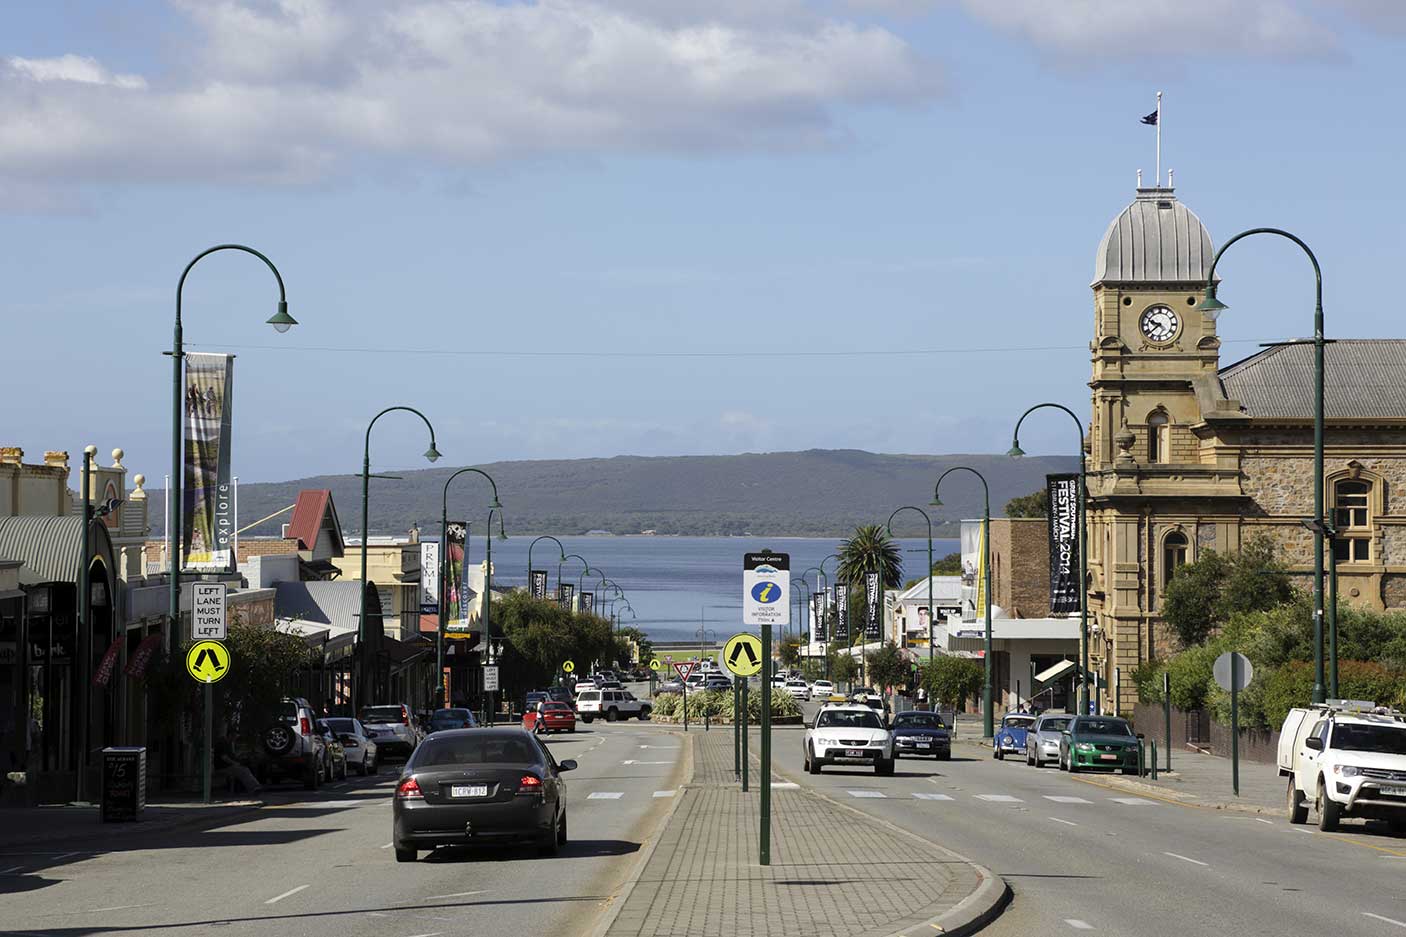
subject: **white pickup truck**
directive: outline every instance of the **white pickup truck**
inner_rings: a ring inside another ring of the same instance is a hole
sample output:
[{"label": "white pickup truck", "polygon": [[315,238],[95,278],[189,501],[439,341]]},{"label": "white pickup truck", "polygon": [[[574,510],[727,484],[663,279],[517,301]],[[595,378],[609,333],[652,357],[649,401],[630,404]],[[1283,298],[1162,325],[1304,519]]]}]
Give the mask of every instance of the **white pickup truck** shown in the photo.
[{"label": "white pickup truck", "polygon": [[1281,777],[1288,777],[1287,802],[1290,823],[1306,823],[1311,802],[1321,831],[1335,830],[1341,817],[1355,817],[1386,820],[1395,833],[1406,833],[1406,715],[1363,701],[1330,700],[1328,704],[1290,710],[1282,728],[1278,748],[1278,765]]}]

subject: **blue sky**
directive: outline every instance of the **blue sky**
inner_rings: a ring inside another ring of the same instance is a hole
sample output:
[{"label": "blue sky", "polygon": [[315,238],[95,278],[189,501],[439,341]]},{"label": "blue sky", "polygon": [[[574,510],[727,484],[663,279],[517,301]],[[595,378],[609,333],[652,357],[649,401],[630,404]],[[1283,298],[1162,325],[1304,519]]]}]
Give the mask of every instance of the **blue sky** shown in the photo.
[{"label": "blue sky", "polygon": [[[509,459],[851,448],[896,452],[1005,451],[1014,419],[1030,403],[1054,399],[1086,413],[1093,253],[1107,223],[1132,197],[1137,169],[1152,181],[1154,131],[1138,122],[1164,90],[1164,165],[1218,242],[1246,226],[1281,225],[1304,236],[1323,261],[1329,336],[1399,336],[1393,272],[1404,253],[1399,164],[1406,142],[1399,98],[1406,6],[1385,0],[1087,0],[1057,4],[1032,0],[710,0],[508,3],[438,0],[84,1],[6,4],[0,15],[0,275],[4,281],[3,444],[41,450],[124,447],[127,465],[159,482],[169,456],[169,348],[175,283],[188,258],[214,242],[248,242],[279,264],[300,327],[281,337],[261,323],[273,312],[273,282],[252,259],[227,254],[202,262],[186,284],[186,339],[192,348],[237,352],[235,464],[241,478],[260,481],[358,469],[366,420],[391,403],[425,410],[452,465]],[[1255,342],[1307,334],[1312,316],[1309,269],[1287,245],[1247,242],[1224,262],[1223,363],[1251,354]],[[372,458],[377,467],[416,465],[424,430],[406,419],[378,424]],[[1028,452],[1069,451],[1068,427],[1051,417],[1021,434]]]}]

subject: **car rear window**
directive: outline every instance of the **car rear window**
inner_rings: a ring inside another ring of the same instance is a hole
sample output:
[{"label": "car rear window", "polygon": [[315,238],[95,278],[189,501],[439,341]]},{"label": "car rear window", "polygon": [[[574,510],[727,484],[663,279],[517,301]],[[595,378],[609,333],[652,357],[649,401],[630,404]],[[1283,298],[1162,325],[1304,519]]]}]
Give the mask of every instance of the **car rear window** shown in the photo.
[{"label": "car rear window", "polygon": [[355,721],[349,718],[334,717],[325,720],[326,724],[335,732],[341,734],[350,734],[356,732]]},{"label": "car rear window", "polygon": [[431,728],[438,730],[452,728],[463,728],[474,727],[476,724],[470,711],[463,709],[456,708],[444,710],[437,710],[431,715],[430,722]]},{"label": "car rear window", "polygon": [[390,705],[388,706],[374,706],[365,708],[361,714],[361,718],[364,723],[399,723],[405,721],[402,707],[398,705]]},{"label": "car rear window", "polygon": [[286,701],[278,704],[277,712],[279,720],[287,724],[296,724],[298,721],[298,705],[290,701]]},{"label": "car rear window", "polygon": [[413,769],[419,769],[455,765],[492,765],[496,764],[529,765],[538,763],[540,758],[531,739],[521,737],[466,734],[441,737],[432,736],[421,744],[412,758]]},{"label": "car rear window", "polygon": [[570,707],[561,702],[549,702],[543,704],[542,709],[545,711],[570,711]]},{"label": "car rear window", "polygon": [[1041,721],[1038,725],[1038,730],[1042,732],[1062,732],[1068,728],[1071,718],[1049,718]]},{"label": "car rear window", "polygon": [[601,697],[601,693],[599,691],[589,690],[581,693],[579,699],[582,702],[586,702],[599,701]]}]

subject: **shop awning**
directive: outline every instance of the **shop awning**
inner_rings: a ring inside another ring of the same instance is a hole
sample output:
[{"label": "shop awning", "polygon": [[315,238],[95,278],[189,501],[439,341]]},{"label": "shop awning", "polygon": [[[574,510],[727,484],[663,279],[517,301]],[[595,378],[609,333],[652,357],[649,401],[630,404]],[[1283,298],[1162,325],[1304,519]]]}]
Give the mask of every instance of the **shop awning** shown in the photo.
[{"label": "shop awning", "polygon": [[1044,685],[1068,676],[1079,668],[1075,660],[1064,660],[1035,675],[1034,679],[1036,685]]}]

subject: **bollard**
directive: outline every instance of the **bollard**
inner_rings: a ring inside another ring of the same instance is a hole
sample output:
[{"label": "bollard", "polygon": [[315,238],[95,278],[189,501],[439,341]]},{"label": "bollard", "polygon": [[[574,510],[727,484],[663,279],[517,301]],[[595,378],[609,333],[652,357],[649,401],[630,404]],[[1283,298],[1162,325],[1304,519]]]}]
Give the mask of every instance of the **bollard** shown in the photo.
[{"label": "bollard", "polygon": [[1138,762],[1138,777],[1142,778],[1145,774],[1145,747],[1143,738],[1139,736],[1137,744]]},{"label": "bollard", "polygon": [[1157,745],[1155,739],[1149,742],[1150,748],[1150,752],[1151,780],[1156,781],[1158,778],[1158,766]]},{"label": "bollard", "polygon": [[710,713],[705,710],[705,732],[710,730]]}]

